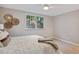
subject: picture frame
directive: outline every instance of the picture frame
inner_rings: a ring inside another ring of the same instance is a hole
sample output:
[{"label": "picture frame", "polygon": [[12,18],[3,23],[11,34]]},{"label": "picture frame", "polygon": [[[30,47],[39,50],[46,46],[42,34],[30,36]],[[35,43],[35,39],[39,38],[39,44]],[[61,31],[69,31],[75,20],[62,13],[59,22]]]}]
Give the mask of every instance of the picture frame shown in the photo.
[{"label": "picture frame", "polygon": [[26,24],[27,28],[44,28],[44,22],[43,24],[44,20],[44,17],[40,16],[35,16],[27,15],[26,18]]}]

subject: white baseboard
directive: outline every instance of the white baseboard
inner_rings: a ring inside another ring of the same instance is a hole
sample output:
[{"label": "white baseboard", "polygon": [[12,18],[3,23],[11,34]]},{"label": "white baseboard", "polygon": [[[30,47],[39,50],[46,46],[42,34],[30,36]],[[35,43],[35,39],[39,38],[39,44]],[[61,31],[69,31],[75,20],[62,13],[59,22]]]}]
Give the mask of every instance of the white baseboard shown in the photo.
[{"label": "white baseboard", "polygon": [[66,40],[57,38],[54,38],[60,40],[67,43],[72,45],[77,46],[79,47],[79,44]]}]

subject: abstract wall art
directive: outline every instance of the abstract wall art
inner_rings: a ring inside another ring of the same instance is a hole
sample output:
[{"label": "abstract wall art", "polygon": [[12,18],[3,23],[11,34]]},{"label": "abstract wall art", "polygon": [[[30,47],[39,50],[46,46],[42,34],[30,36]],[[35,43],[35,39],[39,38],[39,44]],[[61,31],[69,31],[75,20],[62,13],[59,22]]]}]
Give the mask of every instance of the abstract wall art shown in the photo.
[{"label": "abstract wall art", "polygon": [[27,28],[43,28],[44,26],[43,21],[44,23],[44,17],[39,16],[35,16],[27,15],[26,18],[26,24]]}]

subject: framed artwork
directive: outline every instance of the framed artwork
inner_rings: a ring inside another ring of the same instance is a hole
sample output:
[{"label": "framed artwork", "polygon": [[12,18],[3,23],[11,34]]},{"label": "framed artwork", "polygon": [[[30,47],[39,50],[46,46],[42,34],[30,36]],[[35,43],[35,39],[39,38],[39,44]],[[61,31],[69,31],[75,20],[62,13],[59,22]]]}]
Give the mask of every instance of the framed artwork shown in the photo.
[{"label": "framed artwork", "polygon": [[26,18],[26,27],[29,28],[43,28],[44,24],[43,26],[44,18],[44,17],[39,16],[35,16],[27,15]]}]

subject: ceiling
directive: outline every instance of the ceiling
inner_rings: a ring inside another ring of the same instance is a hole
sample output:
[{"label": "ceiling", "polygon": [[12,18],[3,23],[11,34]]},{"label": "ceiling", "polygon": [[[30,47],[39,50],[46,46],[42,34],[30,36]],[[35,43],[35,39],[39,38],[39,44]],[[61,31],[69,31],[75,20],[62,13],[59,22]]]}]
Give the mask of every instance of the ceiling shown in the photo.
[{"label": "ceiling", "polygon": [[76,10],[78,10],[79,8],[79,4],[53,4],[49,5],[49,7],[50,5],[49,10],[43,10],[43,5],[39,4],[1,4],[0,7],[3,7],[13,9],[20,10],[28,12],[36,13],[50,16],[54,16],[62,14]]}]

